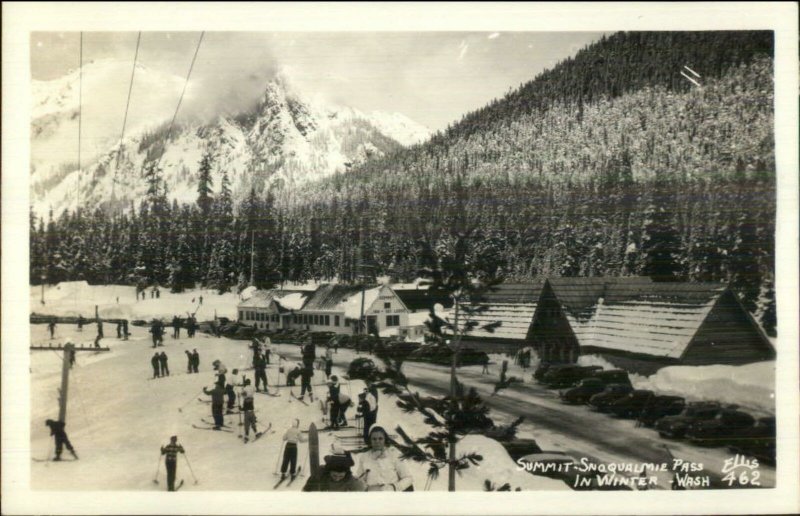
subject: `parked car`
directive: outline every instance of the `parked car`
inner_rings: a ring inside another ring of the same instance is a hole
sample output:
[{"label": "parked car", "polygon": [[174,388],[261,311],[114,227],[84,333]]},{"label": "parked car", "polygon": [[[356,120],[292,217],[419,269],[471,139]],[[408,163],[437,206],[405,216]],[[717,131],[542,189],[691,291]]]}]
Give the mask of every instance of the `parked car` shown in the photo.
[{"label": "parked car", "polygon": [[694,444],[713,446],[725,445],[735,441],[744,434],[742,433],[755,425],[755,420],[751,415],[745,412],[733,409],[723,409],[713,419],[707,420],[700,420],[690,425],[686,432],[686,437]]},{"label": "parked car", "polygon": [[631,385],[628,372],[621,369],[613,369],[611,370],[601,370],[594,373],[593,377],[601,380],[605,385],[616,384],[624,384]]},{"label": "parked car", "polygon": [[542,383],[543,379],[547,372],[553,369],[563,367],[570,366],[574,364],[569,364],[550,362],[540,362],[533,374],[533,379],[537,381],[538,383]]},{"label": "parked car", "polygon": [[731,440],[729,448],[731,452],[747,454],[771,464],[775,464],[776,442],[776,434],[775,417],[763,417],[758,419],[752,427],[742,430],[739,436]]},{"label": "parked car", "polygon": [[564,403],[577,404],[582,404],[588,402],[589,398],[594,395],[599,393],[605,390],[606,386],[601,379],[594,377],[585,378],[579,382],[577,386],[571,388],[560,392],[560,398]]},{"label": "parked car", "polygon": [[549,388],[558,388],[569,387],[575,384],[584,378],[591,376],[602,369],[600,366],[586,366],[570,365],[549,370],[545,375],[542,383]]},{"label": "parked car", "polygon": [[605,387],[605,390],[598,394],[591,396],[589,400],[589,405],[596,410],[603,412],[607,411],[609,405],[616,400],[625,396],[634,390],[630,385],[624,384],[612,384]]},{"label": "parked car", "polygon": [[698,421],[713,419],[722,409],[719,403],[715,402],[694,402],[686,405],[683,411],[678,415],[664,417],[655,422],[655,428],[662,437],[678,438],[683,437],[690,425]]},{"label": "parked car", "polygon": [[637,389],[614,401],[608,406],[608,410],[616,416],[624,418],[638,417],[643,411],[646,406],[654,395],[653,391],[647,390],[639,390]]},{"label": "parked car", "polygon": [[350,379],[373,380],[377,378],[378,369],[374,362],[370,358],[357,358],[350,363],[349,365],[347,374]]},{"label": "parked car", "polygon": [[644,408],[639,416],[638,421],[645,426],[653,426],[657,420],[667,416],[677,415],[681,413],[685,407],[686,403],[684,398],[677,396],[656,395],[651,398]]},{"label": "parked car", "polygon": [[394,359],[405,359],[413,352],[420,348],[420,344],[415,342],[395,341],[388,341],[377,344],[374,350],[375,354],[380,357],[383,356]]},{"label": "parked car", "polygon": [[[408,355],[408,360],[415,361],[425,362],[442,365],[450,365],[452,361],[452,355],[453,351],[447,346],[443,345],[423,345]],[[469,349],[462,349],[459,353],[457,366],[481,365],[489,360],[487,354],[481,351]]]}]

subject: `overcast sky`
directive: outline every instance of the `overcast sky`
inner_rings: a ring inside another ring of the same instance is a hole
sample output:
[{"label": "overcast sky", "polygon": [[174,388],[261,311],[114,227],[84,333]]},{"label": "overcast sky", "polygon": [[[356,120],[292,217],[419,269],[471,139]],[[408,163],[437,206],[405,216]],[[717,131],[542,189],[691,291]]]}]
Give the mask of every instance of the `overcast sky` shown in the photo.
[{"label": "overcast sky", "polygon": [[[433,130],[443,129],[469,111],[476,109],[576,52],[602,35],[598,32],[305,32],[208,32],[204,35],[190,83],[203,89],[205,94],[232,99],[227,110],[237,110],[239,103],[257,98],[278,67],[290,67],[292,79],[308,94],[318,94],[332,101],[360,109],[402,113]],[[199,38],[200,32],[143,32],[137,62],[148,67],[185,77]],[[33,32],[31,36],[31,70],[34,79],[45,80],[56,78],[79,66],[80,58],[80,35],[76,32]],[[137,32],[85,32],[83,38],[83,63],[103,58],[132,64],[136,47]]]}]

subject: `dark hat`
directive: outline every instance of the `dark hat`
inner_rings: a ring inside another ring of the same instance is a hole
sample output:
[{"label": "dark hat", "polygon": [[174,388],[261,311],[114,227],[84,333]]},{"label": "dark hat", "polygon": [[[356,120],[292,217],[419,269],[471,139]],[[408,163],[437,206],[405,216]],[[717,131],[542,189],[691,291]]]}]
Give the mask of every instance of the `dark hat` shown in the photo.
[{"label": "dark hat", "polygon": [[177,440],[177,436],[175,435],[174,435],[169,438],[172,440]]},{"label": "dark hat", "polygon": [[324,457],[325,464],[327,471],[347,472],[355,464],[350,454],[346,452],[340,454],[335,451],[333,455],[328,455]]}]

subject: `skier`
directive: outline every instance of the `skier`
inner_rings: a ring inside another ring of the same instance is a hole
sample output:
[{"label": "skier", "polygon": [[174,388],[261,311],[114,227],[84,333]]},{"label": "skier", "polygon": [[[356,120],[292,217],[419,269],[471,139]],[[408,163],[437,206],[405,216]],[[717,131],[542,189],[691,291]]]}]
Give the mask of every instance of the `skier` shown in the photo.
[{"label": "skier", "polygon": [[227,405],[227,414],[233,414],[236,400],[236,394],[234,389],[234,385],[236,382],[236,376],[238,373],[238,369],[233,369],[232,374],[232,378],[231,382],[227,383],[225,387],[225,391],[227,395],[228,400]]},{"label": "skier", "polygon": [[97,336],[102,339],[104,336],[103,323],[101,319],[97,319]]},{"label": "skier", "polygon": [[376,425],[372,427],[368,436],[370,449],[361,456],[356,474],[359,479],[364,478],[367,485],[367,491],[413,491],[413,479],[406,464],[400,458],[395,449],[387,448],[388,440],[388,435],[382,427]]},{"label": "skier", "polygon": [[170,443],[166,446],[161,446],[161,455],[166,455],[165,462],[167,474],[168,491],[175,491],[175,483],[177,464],[177,453],[185,453],[184,447],[177,443],[177,436],[170,436]]},{"label": "skier", "polygon": [[187,357],[187,374],[191,374],[193,369],[193,357],[192,353],[188,350],[184,350]]},{"label": "skier", "polygon": [[486,355],[483,359],[482,366],[482,370],[481,374],[490,374],[488,369],[489,361],[488,355]]},{"label": "skier", "polygon": [[220,385],[224,389],[226,382],[226,377],[227,369],[221,361],[217,359],[212,364],[213,368],[216,372],[216,384]]},{"label": "skier", "polygon": [[308,342],[302,349],[302,360],[306,368],[313,368],[313,364],[316,357],[315,348],[314,344],[312,342]]},{"label": "skier", "polygon": [[194,317],[190,316],[187,321],[187,334],[189,338],[193,338],[195,334],[196,326],[196,321]]},{"label": "skier", "polygon": [[160,297],[160,289],[156,289],[155,294],[156,294],[156,298],[159,299]]},{"label": "skier", "polygon": [[50,335],[50,339],[53,339],[56,325],[56,320],[52,318],[48,324],[48,328]]},{"label": "skier", "polygon": [[338,429],[339,425],[339,413],[340,407],[339,403],[340,387],[337,376],[333,375],[328,383],[329,391],[329,395],[327,401],[330,405],[329,418],[329,428]]},{"label": "skier", "polygon": [[158,352],[157,351],[151,359],[151,363],[153,368],[154,374],[153,378],[157,378],[161,376],[160,373],[160,356]]},{"label": "skier", "polygon": [[83,319],[82,315],[79,315],[77,323],[77,329],[78,331],[82,331],[84,322],[85,322],[84,317]]},{"label": "skier", "polygon": [[122,338],[122,325],[121,321],[118,321],[116,326],[116,330],[117,338],[120,339]]},{"label": "skier", "polygon": [[373,395],[365,388],[363,392],[359,394],[359,401],[357,417],[363,417],[363,436],[365,444],[368,444],[368,436],[371,428],[375,423],[377,411],[377,403]]},{"label": "skier", "polygon": [[124,318],[122,322],[123,340],[128,340],[128,338],[130,334],[128,328],[128,320]]},{"label": "skier", "polygon": [[170,375],[168,365],[168,358],[165,352],[162,351],[159,358],[161,367],[162,376],[164,375],[168,376]]},{"label": "skier", "polygon": [[180,335],[181,321],[177,316],[174,316],[172,321],[173,329],[173,338],[180,338]]},{"label": "skier", "polygon": [[271,345],[271,340],[269,337],[265,337],[265,340],[263,344],[264,346],[264,354],[266,362],[266,364],[270,365]]},{"label": "skier", "polygon": [[268,389],[268,385],[267,380],[266,369],[267,365],[264,357],[258,354],[256,360],[254,361],[255,381],[255,389],[260,392],[260,384],[263,383],[264,389],[266,392]]},{"label": "skier", "polygon": [[332,454],[324,457],[325,464],[318,478],[309,478],[303,489],[304,492],[355,492],[366,491],[366,486],[362,481],[353,477],[351,470],[354,462],[350,453],[334,446],[332,448]]},{"label": "skier", "polygon": [[160,339],[160,321],[153,319],[151,323],[151,327],[149,331],[152,335],[153,348],[155,348],[159,345]]},{"label": "skier", "polygon": [[192,368],[194,373],[199,373],[199,369],[200,359],[199,354],[195,348],[192,353]]},{"label": "skier", "polygon": [[244,414],[244,441],[246,444],[249,440],[249,430],[251,426],[255,437],[258,435],[258,431],[256,427],[256,419],[254,411],[254,392],[249,379],[245,379],[241,393],[242,401],[242,407],[239,408]]},{"label": "skier", "polygon": [[285,479],[288,466],[292,478],[296,475],[297,455],[297,448],[298,442],[305,442],[306,439],[299,429],[300,419],[294,419],[292,427],[288,428],[283,437],[283,439],[286,443],[284,448],[283,459],[281,467],[281,480]]},{"label": "skier", "polygon": [[346,394],[340,391],[338,398],[338,403],[339,407],[338,414],[338,427],[342,427],[347,426],[346,413],[347,409],[353,405],[351,398]]},{"label": "skier", "polygon": [[54,461],[60,461],[63,448],[65,446],[75,459],[79,459],[72,445],[69,440],[65,431],[65,422],[57,421],[51,419],[47,419],[45,424],[50,428],[51,435],[54,436],[55,442],[55,456]]},{"label": "skier", "polygon": [[310,401],[314,401],[312,388],[311,384],[311,380],[313,376],[313,366],[307,365],[301,370],[301,392],[299,398],[303,399],[307,391],[309,393]]},{"label": "skier", "polygon": [[212,405],[211,403],[212,414],[214,421],[214,430],[220,430],[220,427],[224,425],[223,412],[225,389],[217,382],[211,390],[204,387],[203,392],[212,397]]},{"label": "skier", "polygon": [[302,369],[300,364],[296,364],[294,369],[287,374],[287,386],[294,386],[296,379],[302,374]]}]

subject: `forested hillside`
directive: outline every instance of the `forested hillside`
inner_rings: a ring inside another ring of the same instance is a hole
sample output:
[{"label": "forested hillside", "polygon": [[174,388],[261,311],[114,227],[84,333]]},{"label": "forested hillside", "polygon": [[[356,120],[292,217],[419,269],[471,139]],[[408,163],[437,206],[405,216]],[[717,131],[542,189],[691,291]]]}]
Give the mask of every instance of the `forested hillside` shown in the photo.
[{"label": "forested hillside", "polygon": [[[49,282],[61,279],[169,284],[178,289],[198,281],[223,289],[249,281],[253,234],[255,282],[263,285],[277,279],[334,278],[353,280],[359,261],[376,266],[375,272],[406,279],[423,267],[435,267],[444,257],[462,261],[478,276],[499,274],[517,281],[539,275],[652,275],[661,280],[730,281],[747,307],[771,332],[775,324],[773,272],[774,268],[775,176],[773,113],[772,33],[766,32],[711,32],[703,33],[620,33],[598,42],[495,102],[468,115],[428,143],[405,149],[295,191],[283,191],[266,199],[252,195],[236,212],[222,184],[203,189],[195,206],[168,206],[154,170],[153,188],[144,203],[131,213],[110,218],[82,211],[45,222],[32,219],[32,282],[43,269]],[[680,75],[686,65],[698,74],[699,87]]]}]

